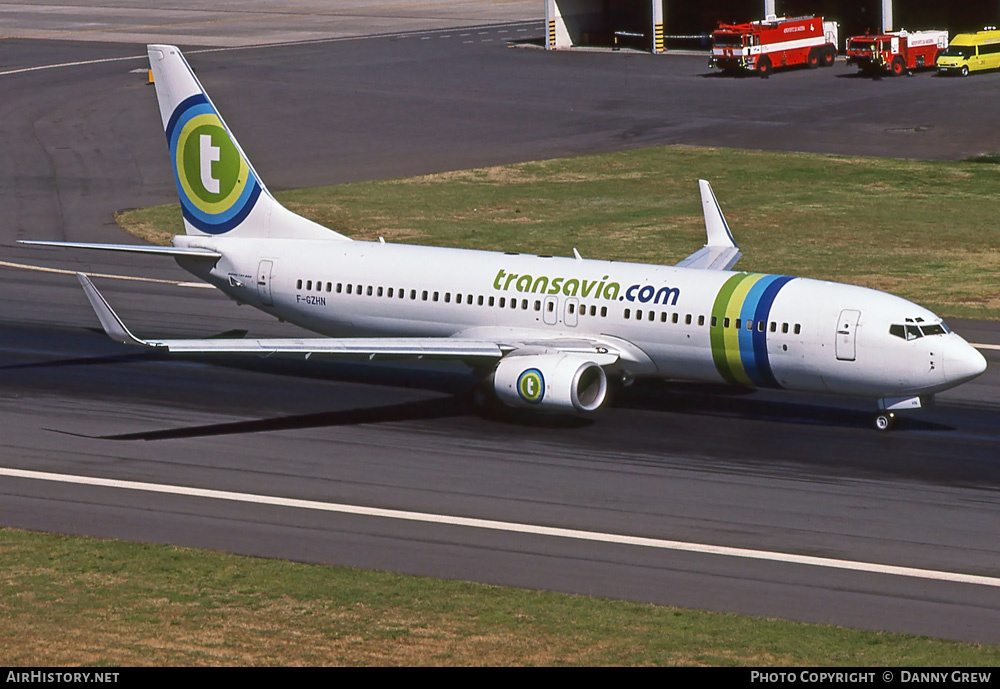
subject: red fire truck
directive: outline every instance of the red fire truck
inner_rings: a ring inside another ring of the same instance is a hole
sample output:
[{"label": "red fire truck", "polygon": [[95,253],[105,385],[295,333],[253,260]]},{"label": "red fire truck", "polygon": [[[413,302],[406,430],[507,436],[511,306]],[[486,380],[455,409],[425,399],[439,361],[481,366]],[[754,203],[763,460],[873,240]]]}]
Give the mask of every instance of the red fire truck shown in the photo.
[{"label": "red fire truck", "polygon": [[856,36],[848,39],[846,45],[847,64],[855,64],[860,72],[870,73],[887,72],[897,76],[915,69],[934,67],[938,53],[947,49],[949,38],[948,31],[932,30],[909,33],[904,30],[884,34]]},{"label": "red fire truck", "polygon": [[837,54],[839,28],[837,22],[825,21],[819,16],[784,18],[769,15],[765,20],[739,24],[721,24],[712,34],[713,44],[710,66],[720,68],[727,73],[754,72],[765,78],[775,68],[803,64],[812,67],[832,65]]}]

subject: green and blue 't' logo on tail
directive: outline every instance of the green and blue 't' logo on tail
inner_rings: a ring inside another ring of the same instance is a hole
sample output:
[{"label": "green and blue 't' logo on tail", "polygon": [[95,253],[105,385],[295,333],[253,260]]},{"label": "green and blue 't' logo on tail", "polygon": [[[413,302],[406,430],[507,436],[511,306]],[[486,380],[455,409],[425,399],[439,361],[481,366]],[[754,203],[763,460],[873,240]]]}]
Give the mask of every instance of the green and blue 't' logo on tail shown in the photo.
[{"label": "green and blue 't' logo on tail", "polygon": [[223,234],[238,226],[249,214],[263,189],[229,134],[214,108],[204,94],[197,94],[182,101],[173,112],[165,130],[184,218],[198,230],[211,234]]}]

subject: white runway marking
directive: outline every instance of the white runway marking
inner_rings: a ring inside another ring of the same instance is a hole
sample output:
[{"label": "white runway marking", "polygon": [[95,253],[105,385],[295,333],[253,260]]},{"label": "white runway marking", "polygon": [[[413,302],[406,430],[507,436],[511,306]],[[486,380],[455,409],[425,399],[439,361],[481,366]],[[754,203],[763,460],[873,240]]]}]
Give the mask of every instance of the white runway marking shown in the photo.
[{"label": "white runway marking", "polygon": [[[207,288],[214,289],[214,286],[206,283],[194,282],[184,282],[169,280],[111,274],[91,273],[83,273],[90,277],[167,284],[183,287],[198,288]],[[52,268],[27,264],[22,264],[4,261],[0,261],[0,266],[35,271],[62,274],[75,275],[78,271]]]},{"label": "white runway marking", "polygon": [[4,76],[50,69],[114,62],[135,60],[142,59],[147,59],[147,55],[130,56],[107,58],[73,62],[43,65],[10,70],[6,71],[0,71],[0,76]]},{"label": "white runway marking", "polygon": [[0,476],[63,483],[194,497],[235,502],[266,505],[407,521],[606,543],[777,562],[958,583],[981,585],[1000,588],[1000,578],[804,555],[685,542],[537,525],[342,504],[172,485],[61,474],[0,467]]},{"label": "white runway marking", "polygon": [[[454,31],[454,27],[427,31],[395,32],[356,36],[339,36],[324,38],[279,42],[197,49],[184,51],[186,55],[190,55],[219,52],[228,52],[301,45],[381,39],[403,39],[420,36],[422,40],[426,40],[424,34],[437,34],[448,31]],[[0,71],[0,76],[4,76],[53,69],[105,63],[148,59],[146,54],[133,55],[33,66],[3,71]],[[523,22],[514,22],[514,24],[533,23],[538,20],[527,20]],[[483,31],[478,35],[485,35],[489,32]],[[522,32],[528,29],[517,29]],[[483,27],[467,27],[473,29]]]}]

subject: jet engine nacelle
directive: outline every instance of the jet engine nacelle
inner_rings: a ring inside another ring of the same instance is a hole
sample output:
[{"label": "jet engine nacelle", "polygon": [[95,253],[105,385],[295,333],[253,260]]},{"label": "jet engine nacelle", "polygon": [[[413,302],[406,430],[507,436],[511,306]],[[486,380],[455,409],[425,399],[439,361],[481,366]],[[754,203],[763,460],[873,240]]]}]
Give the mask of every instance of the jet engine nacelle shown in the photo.
[{"label": "jet engine nacelle", "polygon": [[579,355],[561,354],[545,354],[541,355],[514,356],[501,359],[494,373],[494,389],[499,399],[509,406],[523,408],[537,408],[548,411],[580,411],[589,412],[598,409],[606,399],[608,386],[606,373],[598,364]]}]

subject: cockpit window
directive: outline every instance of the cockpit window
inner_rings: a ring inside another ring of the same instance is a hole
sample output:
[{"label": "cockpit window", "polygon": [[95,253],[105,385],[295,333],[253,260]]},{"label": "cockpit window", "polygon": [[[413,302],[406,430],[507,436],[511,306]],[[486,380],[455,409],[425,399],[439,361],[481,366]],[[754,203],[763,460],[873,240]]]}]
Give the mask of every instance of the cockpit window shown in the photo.
[{"label": "cockpit window", "polygon": [[909,341],[921,338],[921,337],[946,334],[951,332],[943,322],[938,324],[927,324],[917,325],[910,323],[904,324],[894,324],[889,327],[889,334]]}]

